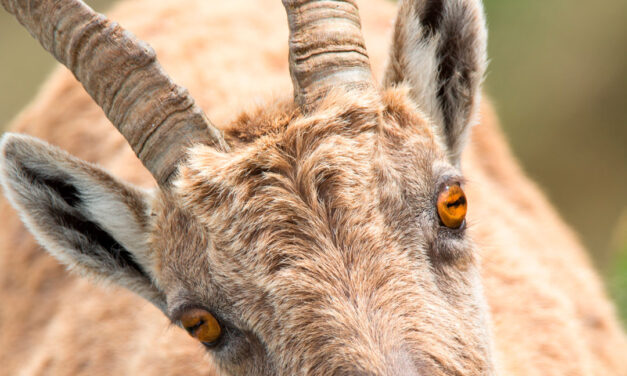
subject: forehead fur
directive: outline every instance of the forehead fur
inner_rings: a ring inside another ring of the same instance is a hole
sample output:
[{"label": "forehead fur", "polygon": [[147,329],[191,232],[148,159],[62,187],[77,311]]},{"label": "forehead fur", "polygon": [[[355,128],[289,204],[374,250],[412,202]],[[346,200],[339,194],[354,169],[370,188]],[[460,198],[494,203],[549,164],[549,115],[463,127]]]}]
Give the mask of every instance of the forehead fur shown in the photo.
[{"label": "forehead fur", "polygon": [[[481,308],[460,303],[474,300],[476,292],[465,293],[474,282],[475,274],[463,274],[474,258],[458,258],[464,268],[446,267],[439,270],[449,278],[438,278],[429,262],[431,249],[438,246],[434,228],[438,227],[433,201],[439,179],[451,171],[425,119],[406,101],[404,90],[389,90],[379,102],[368,95],[331,97],[321,111],[305,116],[283,104],[275,106],[282,116],[241,116],[228,133],[238,139],[237,146],[228,155],[203,146],[193,149],[176,185],[177,204],[163,211],[155,232],[156,248],[162,250],[161,280],[212,307],[240,327],[248,329],[263,339],[264,348],[274,354],[293,354],[273,360],[280,370],[316,369],[324,374],[343,369],[379,370],[381,374],[398,374],[392,367],[414,363],[406,359],[422,359],[425,369],[436,369],[437,364],[446,364],[445,369],[462,371],[460,367],[483,367],[483,346],[470,343],[477,337],[460,338],[448,327],[449,336],[438,331],[456,320],[456,313],[479,319]],[[451,353],[450,348],[465,348],[464,354]],[[407,313],[398,321],[400,305]],[[473,319],[455,326],[473,326]],[[452,272],[457,284],[448,284]],[[463,249],[463,241],[450,246]],[[184,237],[176,230],[185,225]],[[419,350],[429,348],[428,356]]]},{"label": "forehead fur", "polygon": [[[215,234],[223,234],[227,242],[241,242],[237,244],[222,244],[223,248],[249,248],[253,242],[263,249],[268,249],[267,241],[295,237],[287,236],[291,230],[300,234],[298,238],[310,249],[318,236],[308,235],[308,230],[315,234],[326,233],[336,242],[341,240],[341,223],[332,223],[348,213],[361,216],[360,221],[374,223],[365,219],[388,211],[397,218],[379,218],[384,221],[398,221],[399,212],[406,211],[408,195],[418,200],[423,192],[431,193],[443,158],[427,122],[406,100],[404,90],[389,90],[380,102],[370,95],[356,96],[331,96],[320,106],[325,110],[304,116],[282,104],[277,104],[278,116],[270,110],[264,115],[257,113],[253,116],[243,115],[229,130],[230,136],[239,138],[234,152],[223,153],[201,146],[192,150],[189,162],[182,170],[177,189],[184,201]],[[256,226],[281,226],[271,232],[271,239],[259,236],[266,233]],[[274,269],[281,266],[281,259],[271,259],[267,266]],[[382,201],[372,202],[370,197],[380,197]],[[322,250],[328,246],[320,244]]]}]

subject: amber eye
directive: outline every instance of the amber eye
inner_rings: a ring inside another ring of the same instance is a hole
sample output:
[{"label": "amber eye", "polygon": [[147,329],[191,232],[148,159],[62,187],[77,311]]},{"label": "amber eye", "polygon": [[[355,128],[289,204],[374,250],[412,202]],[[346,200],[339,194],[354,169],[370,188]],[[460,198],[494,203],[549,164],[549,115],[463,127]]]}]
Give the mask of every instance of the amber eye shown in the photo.
[{"label": "amber eye", "polygon": [[454,229],[459,228],[464,222],[467,210],[467,203],[465,195],[459,184],[452,184],[447,186],[438,194],[437,205],[437,210],[441,221],[446,227]]},{"label": "amber eye", "polygon": [[220,324],[212,314],[205,310],[196,308],[188,311],[180,318],[181,325],[188,331],[188,333],[192,336],[207,346],[214,346],[220,338],[222,331]]}]

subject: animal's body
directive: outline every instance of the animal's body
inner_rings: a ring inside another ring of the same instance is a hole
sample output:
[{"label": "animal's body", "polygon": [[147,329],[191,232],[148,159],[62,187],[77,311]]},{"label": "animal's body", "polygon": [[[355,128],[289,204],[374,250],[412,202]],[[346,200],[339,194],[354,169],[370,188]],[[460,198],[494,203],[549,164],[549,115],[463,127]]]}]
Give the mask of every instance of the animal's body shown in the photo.
[{"label": "animal's body", "polygon": [[[491,365],[480,372],[509,375],[627,375],[627,345],[612,306],[581,245],[534,184],[523,174],[504,140],[488,100],[482,100],[478,124],[472,129],[461,163],[469,205],[468,234],[474,241],[479,273],[487,307],[487,346],[480,345],[489,355]],[[103,287],[69,272],[35,242],[5,198],[0,203],[2,222],[0,233],[0,375],[111,375],[115,374],[160,375],[214,374],[215,370],[201,345],[179,328],[172,327],[161,311],[134,294],[116,287]],[[196,100],[214,122],[243,144],[290,122],[293,103],[279,98],[291,96],[285,12],[276,0],[250,1],[134,0],[119,5],[107,15],[153,46],[163,66]],[[89,96],[65,67],[54,72],[33,103],[15,120],[9,130],[42,138],[78,157],[100,165],[122,179],[149,188],[155,182]],[[360,2],[362,26],[374,74],[380,79],[388,51],[396,5],[383,0]],[[388,89],[386,102],[390,106],[403,106],[403,89]],[[464,333],[466,322],[448,322],[449,328]]]}]

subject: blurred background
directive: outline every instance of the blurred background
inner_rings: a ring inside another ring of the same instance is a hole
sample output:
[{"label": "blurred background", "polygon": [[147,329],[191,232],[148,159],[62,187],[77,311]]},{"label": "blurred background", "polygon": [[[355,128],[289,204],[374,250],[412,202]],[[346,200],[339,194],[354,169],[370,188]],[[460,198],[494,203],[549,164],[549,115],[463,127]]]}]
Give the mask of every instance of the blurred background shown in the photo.
[{"label": "blurred background", "polygon": [[[490,32],[489,55],[491,60],[486,83],[486,92],[493,100],[501,119],[502,125],[515,153],[529,176],[538,183],[566,220],[580,236],[606,280],[606,285],[621,309],[623,322],[627,324],[627,0],[586,1],[582,0],[536,0],[520,1],[484,0]],[[0,132],[34,95],[54,64],[53,59],[3,10],[0,17]],[[106,10],[111,0],[89,0],[89,4],[100,12]]]}]

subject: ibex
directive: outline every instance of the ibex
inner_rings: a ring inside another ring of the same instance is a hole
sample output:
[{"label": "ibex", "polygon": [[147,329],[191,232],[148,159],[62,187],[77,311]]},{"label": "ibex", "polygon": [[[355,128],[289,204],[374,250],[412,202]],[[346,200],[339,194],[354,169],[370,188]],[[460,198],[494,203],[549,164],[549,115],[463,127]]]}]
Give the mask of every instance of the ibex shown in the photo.
[{"label": "ibex", "polygon": [[[110,15],[157,50],[77,0],[1,0],[2,4],[80,81],[93,102],[65,69],[57,71],[36,100],[13,124],[12,130],[48,140],[52,145],[25,135],[5,134],[0,145],[0,173],[5,197],[17,210],[26,228],[3,200],[0,240],[0,373],[6,375],[181,375],[204,374],[263,375],[627,375],[627,342],[598,278],[574,236],[518,168],[502,138],[488,103],[479,99],[486,64],[486,29],[480,0],[401,0],[381,84],[374,79],[383,57],[394,4],[381,0],[361,3],[362,23],[354,0],[332,1],[283,0],[289,27],[289,51],[284,48],[284,15],[277,1],[134,0],[121,5]],[[47,251],[76,274],[122,286],[136,294],[113,288],[104,289],[71,274],[38,248],[25,227]],[[146,169],[141,166],[111,123],[119,130]],[[174,83],[167,71],[191,93]]]}]

